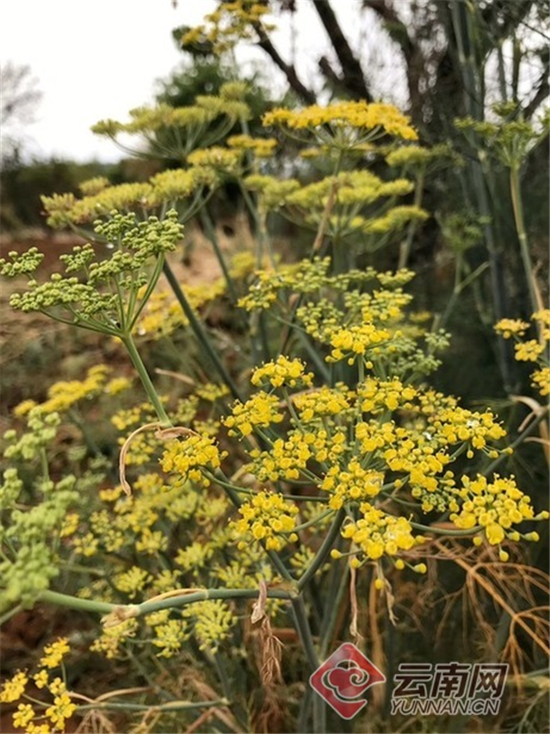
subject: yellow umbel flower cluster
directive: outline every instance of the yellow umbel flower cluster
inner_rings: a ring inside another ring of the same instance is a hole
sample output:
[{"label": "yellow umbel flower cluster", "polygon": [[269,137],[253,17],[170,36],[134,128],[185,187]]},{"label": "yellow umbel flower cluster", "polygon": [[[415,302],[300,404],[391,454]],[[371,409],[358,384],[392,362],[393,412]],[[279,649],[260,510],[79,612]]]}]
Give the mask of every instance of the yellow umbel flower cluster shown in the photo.
[{"label": "yellow umbel flower cluster", "polygon": [[[101,390],[111,391],[111,387],[107,387],[107,377],[111,371],[107,365],[101,364],[90,368],[84,380],[60,381],[53,384],[48,391],[48,399],[34,408],[41,413],[50,413],[66,411],[78,402],[86,398],[95,397]],[[125,389],[131,382],[117,383],[116,390]],[[15,409],[16,414],[21,414],[21,405]]]},{"label": "yellow umbel flower cluster", "polygon": [[344,526],[342,532],[343,538],[349,538],[360,550],[366,559],[377,560],[385,554],[391,556],[397,555],[400,551],[412,549],[416,544],[424,542],[422,536],[414,537],[412,528],[407,518],[389,515],[371,505],[367,501],[360,505],[361,518]]},{"label": "yellow umbel flower cluster", "polygon": [[[369,350],[377,349],[384,342],[389,340],[391,336],[390,332],[386,329],[382,328],[377,328],[373,323],[365,323],[361,325],[353,325],[347,328],[335,329],[330,339],[330,343],[332,347],[330,355],[330,361],[336,362],[345,359],[349,365],[353,365],[357,357],[367,354]],[[371,362],[367,362],[367,366],[373,367]]]},{"label": "yellow umbel flower cluster", "polygon": [[189,607],[184,611],[184,615],[192,618],[194,622],[194,632],[199,643],[199,649],[215,653],[223,641],[227,639],[231,630],[235,626],[237,619],[227,604],[222,600],[204,600]]},{"label": "yellow umbel flower cluster", "polygon": [[325,386],[293,396],[292,400],[299,413],[300,420],[303,422],[308,422],[324,416],[332,416],[341,414],[350,409],[351,405],[348,395],[352,392],[343,384],[337,384],[335,390]]},{"label": "yellow umbel flower cluster", "polygon": [[504,478],[495,475],[493,482],[488,482],[486,477],[478,475],[476,479],[462,478],[463,488],[456,493],[463,501],[461,508],[456,505],[450,518],[458,527],[467,529],[481,526],[488,542],[492,545],[498,545],[507,537],[516,542],[522,537],[528,540],[538,540],[538,533],[529,533],[522,536],[516,531],[512,529],[512,525],[531,519],[543,520],[548,518],[548,512],[539,513],[536,517],[529,498],[517,487],[514,477]]},{"label": "yellow umbel flower cluster", "polygon": [[[294,542],[299,538],[293,531],[296,526],[296,517],[298,510],[295,504],[285,501],[279,494],[262,492],[253,497],[250,501],[244,503],[238,508],[242,518],[231,522],[231,526],[234,530],[235,537],[239,539],[238,547],[242,550],[247,547],[247,538],[256,541],[263,541],[268,550],[281,550],[287,542]],[[280,537],[283,533],[287,536]]]},{"label": "yellow umbel flower cluster", "polygon": [[[319,132],[319,143],[330,144],[337,134],[345,131],[346,136],[344,140],[349,148],[386,133],[407,140],[416,140],[418,136],[409,123],[409,118],[398,111],[393,105],[358,101],[350,102],[338,102],[325,107],[314,105],[297,111],[281,108],[273,110],[264,115],[263,122],[265,126],[276,126],[293,131],[308,130]],[[333,138],[323,133],[327,127],[333,132]],[[350,135],[352,131],[360,133],[360,137],[356,134]]]},{"label": "yellow umbel flower cluster", "polygon": [[346,502],[362,500],[375,497],[380,491],[385,477],[382,472],[364,469],[357,458],[353,458],[344,470],[339,466],[334,466],[330,468],[320,486],[324,490],[328,491],[332,494],[328,505],[333,509],[340,509]]},{"label": "yellow umbel flower cluster", "polygon": [[227,452],[220,451],[214,439],[207,435],[192,434],[182,440],[172,442],[162,455],[161,466],[165,472],[177,471],[183,477],[199,483],[207,487],[211,482],[204,475],[202,470],[214,471],[220,468],[221,461],[227,456]]},{"label": "yellow umbel flower cluster", "polygon": [[284,417],[280,410],[279,404],[279,400],[276,396],[260,391],[254,395],[244,404],[238,401],[232,406],[232,415],[223,418],[222,422],[229,430],[229,435],[237,435],[237,430],[243,436],[247,436],[251,434],[255,428],[267,428],[272,424],[281,422]]},{"label": "yellow umbel flower cluster", "polygon": [[282,354],[275,360],[267,363],[253,371],[251,378],[251,383],[256,386],[269,384],[273,387],[278,388],[286,385],[292,388],[299,386],[311,386],[313,379],[313,373],[305,371],[305,366],[301,360],[297,359],[289,359]]},{"label": "yellow umbel flower cluster", "polygon": [[512,338],[516,339],[515,350],[515,356],[516,360],[536,363],[538,368],[531,375],[533,386],[537,389],[541,396],[548,396],[550,392],[550,375],[549,354],[550,332],[550,309],[541,309],[533,314],[531,318],[538,331],[538,339],[523,340],[523,338],[530,325],[522,320],[503,319],[495,325],[495,330],[505,339]]},{"label": "yellow umbel flower cluster", "polygon": [[257,39],[256,27],[261,27],[264,33],[274,29],[274,25],[265,21],[265,17],[269,12],[269,8],[264,4],[255,0],[232,0],[234,1],[221,3],[217,9],[204,16],[204,23],[193,28],[184,34],[181,40],[182,46],[192,48],[196,46],[200,47],[205,44],[211,47],[216,54],[222,54],[233,48],[236,44],[246,40],[252,41]]},{"label": "yellow umbel flower cluster", "polygon": [[[23,729],[28,734],[53,734],[57,732],[65,732],[66,723],[78,709],[73,701],[64,681],[61,677],[50,678],[50,671],[62,665],[64,657],[70,652],[67,638],[60,638],[45,647],[38,665],[40,669],[30,677],[27,671],[18,671],[8,680],[4,682],[0,691],[0,703],[13,703],[26,698],[30,703],[19,703],[16,710],[12,716],[13,725],[19,729]],[[53,700],[52,703],[42,700],[38,701],[32,690],[34,686],[49,694]],[[31,682],[31,689],[27,694],[27,686]]]},{"label": "yellow umbel flower cluster", "polygon": [[273,156],[277,145],[277,140],[273,138],[254,138],[245,134],[232,136],[227,139],[227,143],[228,147],[253,153],[258,158],[269,158]]}]

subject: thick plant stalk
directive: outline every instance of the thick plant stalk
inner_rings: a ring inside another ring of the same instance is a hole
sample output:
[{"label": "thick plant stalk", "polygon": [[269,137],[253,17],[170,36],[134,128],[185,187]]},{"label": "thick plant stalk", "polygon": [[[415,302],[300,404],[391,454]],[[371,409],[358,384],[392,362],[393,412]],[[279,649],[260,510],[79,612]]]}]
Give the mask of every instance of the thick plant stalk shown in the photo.
[{"label": "thick plant stalk", "polygon": [[234,398],[240,399],[240,394],[238,388],[226,369],[217,353],[211,344],[202,326],[196,316],[168,263],[165,262],[163,268],[164,273],[173,291],[175,296],[182,308],[199,343],[208,356],[212,361],[216,370],[229,389]]},{"label": "thick plant stalk", "polygon": [[160,400],[139,353],[130,334],[128,334],[121,338],[141,381],[161,423],[167,426],[171,424],[170,420]]},{"label": "thick plant stalk", "polygon": [[524,218],[519,179],[519,164],[513,164],[510,169],[510,184],[514,218],[520,246],[520,252],[529,291],[531,308],[533,313],[537,311],[539,307],[535,283],[535,279],[529,251]]}]

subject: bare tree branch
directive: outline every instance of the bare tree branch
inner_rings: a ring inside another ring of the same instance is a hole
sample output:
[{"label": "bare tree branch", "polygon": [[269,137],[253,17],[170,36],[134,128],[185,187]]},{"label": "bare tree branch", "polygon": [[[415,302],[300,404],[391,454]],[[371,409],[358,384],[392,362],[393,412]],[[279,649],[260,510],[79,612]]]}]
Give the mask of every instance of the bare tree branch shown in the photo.
[{"label": "bare tree branch", "polygon": [[320,70],[323,75],[332,86],[335,90],[343,87],[344,83],[343,79],[337,74],[330,64],[329,60],[323,55],[318,62],[318,66]]},{"label": "bare tree branch", "polygon": [[425,65],[425,59],[419,46],[412,41],[406,25],[401,19],[393,7],[387,4],[385,0],[363,0],[363,6],[372,10],[383,20],[385,29],[391,39],[399,45],[403,54],[407,68],[407,78],[412,116],[416,119],[420,119],[423,105],[423,96],[420,91],[420,83]]},{"label": "bare tree branch", "polygon": [[303,84],[298,77],[295,67],[285,62],[280,55],[260,23],[255,23],[254,27],[257,33],[259,39],[257,45],[266,52],[279,69],[285,74],[290,86],[297,94],[300,98],[308,104],[316,104],[316,95]]},{"label": "bare tree branch", "polygon": [[335,14],[328,0],[313,0],[313,4],[326,31],[342,68],[342,82],[349,94],[354,98],[372,101],[372,96],[368,90],[361,66],[342,31]]},{"label": "bare tree branch", "polygon": [[549,76],[550,68],[548,54],[541,75],[535,87],[536,89],[536,93],[524,109],[523,112],[525,119],[530,119],[537,110],[540,105],[550,94]]}]

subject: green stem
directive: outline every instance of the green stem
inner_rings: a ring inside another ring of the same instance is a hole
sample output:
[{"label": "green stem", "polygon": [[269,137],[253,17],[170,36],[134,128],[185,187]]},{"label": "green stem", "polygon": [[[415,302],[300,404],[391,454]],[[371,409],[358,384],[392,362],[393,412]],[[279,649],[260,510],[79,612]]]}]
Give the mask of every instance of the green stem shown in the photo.
[{"label": "green stem", "polygon": [[202,347],[211,360],[220,376],[229,389],[234,398],[241,399],[240,394],[234,382],[210,342],[194,312],[168,263],[166,261],[163,266],[163,271],[173,291],[175,296],[183,310],[196,337]]},{"label": "green stem", "polygon": [[127,333],[120,337],[140,378],[143,386],[154,408],[161,423],[167,426],[172,424],[161,402],[149,375],[147,371],[130,333]]},{"label": "green stem", "polygon": [[411,527],[417,530],[444,536],[457,537],[468,537],[476,534],[483,529],[480,525],[464,530],[454,530],[441,528],[430,526],[426,526],[410,521]]},{"label": "green stem", "polygon": [[61,593],[50,590],[45,590],[39,594],[39,601],[66,607],[76,610],[102,614],[107,614],[112,612],[118,606],[112,603],[102,602],[93,600],[83,599],[74,596]]},{"label": "green stem", "polygon": [[326,658],[339,612],[341,602],[348,584],[349,570],[349,564],[346,563],[335,595],[330,596],[331,602],[330,606],[325,610],[326,615],[321,628],[321,634],[320,655],[322,659]]},{"label": "green stem", "polygon": [[[412,219],[408,226],[406,239],[402,244],[400,249],[398,265],[398,269],[406,268],[409,259],[413,238],[418,226],[418,220]],[[413,205],[418,208],[420,208],[422,203],[425,172],[423,168],[419,173],[417,177],[414,199]]]},{"label": "green stem", "polygon": [[158,256],[158,258],[148,283],[147,288],[141,299],[137,309],[135,309],[135,300],[137,293],[136,286],[132,288],[131,296],[127,314],[128,331],[132,332],[136,324],[138,319],[146,305],[156,286],[162,272],[165,259],[164,255]]},{"label": "green stem", "polygon": [[319,550],[310,565],[298,581],[298,588],[301,590],[314,575],[323,564],[330,551],[339,532],[345,516],[345,508],[340,508],[337,513],[331,526]]},{"label": "green stem", "polygon": [[[514,450],[530,435],[541,422],[547,418],[549,410],[548,406],[539,413],[509,447]],[[508,453],[503,453],[490,464],[481,474],[486,477],[490,475],[505,459],[510,457]]]},{"label": "green stem", "polygon": [[173,711],[192,710],[200,708],[210,708],[216,706],[228,706],[230,702],[226,699],[220,699],[197,702],[174,702],[156,705],[119,702],[99,702],[87,705],[78,705],[78,711],[93,710],[116,710],[143,711],[154,710],[159,712],[166,711]]},{"label": "green stem", "polygon": [[6,623],[10,619],[24,609],[22,605],[17,605],[0,616],[0,626]]},{"label": "green stem", "polygon": [[532,312],[538,311],[538,303],[535,285],[535,280],[529,251],[525,226],[519,179],[519,163],[514,163],[510,168],[510,181],[511,195],[516,229],[520,245],[520,251],[529,291]]},{"label": "green stem", "polygon": [[300,595],[291,599],[291,603],[295,619],[296,628],[299,634],[305,654],[312,672],[316,670],[319,665],[319,659],[314,645],[303,598]]},{"label": "green stem", "polygon": [[209,214],[206,208],[200,209],[200,218],[206,232],[208,238],[212,244],[215,253],[223,273],[232,302],[236,303],[238,299],[238,295],[232,278],[226,263],[225,258],[221,249],[216,232]]},{"label": "green stem", "polygon": [[[170,609],[185,606],[200,601],[216,599],[256,599],[259,595],[259,589],[226,589],[210,588],[165,598],[149,600],[133,607],[133,612],[131,616],[140,617],[165,609]],[[292,600],[291,592],[280,589],[271,589],[267,588],[267,594],[268,598],[274,598],[286,600]]]}]

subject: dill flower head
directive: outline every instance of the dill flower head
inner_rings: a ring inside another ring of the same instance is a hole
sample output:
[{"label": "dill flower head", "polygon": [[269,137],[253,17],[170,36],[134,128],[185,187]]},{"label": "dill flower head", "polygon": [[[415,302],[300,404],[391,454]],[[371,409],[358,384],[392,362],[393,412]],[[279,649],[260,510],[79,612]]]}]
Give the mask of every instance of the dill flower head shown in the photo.
[{"label": "dill flower head", "polygon": [[181,440],[171,442],[163,454],[161,461],[161,465],[164,471],[168,472],[175,471],[179,472],[183,478],[188,478],[193,481],[199,482],[204,486],[209,486],[211,480],[203,473],[207,470],[214,471],[220,468],[221,461],[227,456],[227,452],[220,451],[214,439],[207,435],[192,434]]},{"label": "dill flower head", "polygon": [[242,550],[246,548],[250,540],[265,542],[265,547],[269,550],[281,550],[287,542],[294,542],[299,538],[293,531],[296,525],[297,507],[285,500],[279,494],[273,493],[261,492],[248,501],[242,504],[239,508],[240,520],[232,521],[230,525],[234,532],[235,537],[239,540],[238,547]]},{"label": "dill flower head", "polygon": [[59,666],[64,657],[70,650],[67,637],[62,637],[44,648],[44,654],[39,663],[40,666],[46,668],[55,668]]},{"label": "dill flower head", "polygon": [[246,135],[235,135],[227,138],[227,144],[229,148],[253,153],[256,157],[261,159],[270,158],[274,155],[275,149],[277,145],[277,140],[273,138],[256,138]]},{"label": "dill flower head", "polygon": [[297,359],[290,360],[285,355],[280,355],[277,359],[267,363],[262,366],[255,369],[251,377],[251,383],[256,386],[269,385],[276,388],[286,385],[292,388],[312,385],[313,373],[306,373],[305,366],[301,360]]},{"label": "dill flower head", "polygon": [[387,134],[407,140],[416,140],[418,136],[415,130],[409,123],[409,118],[402,114],[393,105],[358,101],[336,102],[325,107],[314,105],[297,111],[284,108],[275,109],[265,114],[262,121],[265,126],[279,126],[283,131],[294,132],[306,131],[311,133],[318,143],[342,149],[351,149],[359,144],[363,144],[383,135]]},{"label": "dill flower head", "polygon": [[216,54],[222,54],[233,48],[236,44],[245,40],[252,41],[258,39],[257,26],[261,27],[263,33],[273,30],[276,26],[267,22],[265,17],[270,11],[267,5],[256,0],[233,0],[228,2],[221,3],[214,11],[204,16],[204,23],[186,31],[181,40],[182,47],[191,49],[205,47],[211,48]]},{"label": "dill flower head", "polygon": [[529,324],[519,319],[515,319],[503,318],[495,326],[495,331],[503,336],[503,338],[507,339],[515,335],[522,336],[529,327]]},{"label": "dill flower head", "polygon": [[514,477],[505,478],[495,475],[492,482],[488,481],[486,477],[479,475],[473,481],[467,477],[462,477],[463,488],[458,491],[458,496],[463,500],[460,510],[451,514],[450,519],[457,527],[465,529],[481,526],[484,535],[490,545],[498,545],[507,537],[517,541],[519,534],[511,527],[528,519],[544,519],[548,513],[542,513],[536,518],[529,498],[517,486]]},{"label": "dill flower head", "polygon": [[229,430],[229,435],[237,435],[237,431],[243,436],[247,436],[251,434],[255,428],[268,428],[271,424],[280,422],[284,419],[279,406],[279,399],[274,395],[260,391],[255,394],[244,404],[237,400],[232,409],[232,415],[223,418],[222,422]]},{"label": "dill flower head", "polygon": [[221,644],[227,639],[231,630],[238,621],[227,603],[220,599],[216,600],[204,600],[185,609],[184,615],[193,620],[195,635],[199,643],[199,649],[203,650],[207,649],[212,653],[216,652]]},{"label": "dill flower head", "polygon": [[415,545],[423,540],[422,536],[415,537],[409,521],[403,517],[396,517],[387,514],[364,501],[360,507],[361,516],[356,522],[350,522],[344,526],[341,533],[344,538],[349,538],[360,550],[366,559],[377,560],[384,555],[394,556],[403,551],[412,549]]},{"label": "dill flower head", "polygon": [[385,477],[382,472],[363,468],[357,458],[352,458],[345,468],[337,465],[331,467],[326,474],[320,486],[331,494],[329,505],[332,509],[339,509],[347,502],[359,501],[376,496],[380,491]]},{"label": "dill flower head", "polygon": [[0,691],[0,702],[5,703],[9,703],[17,701],[23,696],[28,679],[26,672],[18,671],[9,679],[4,682]]}]

